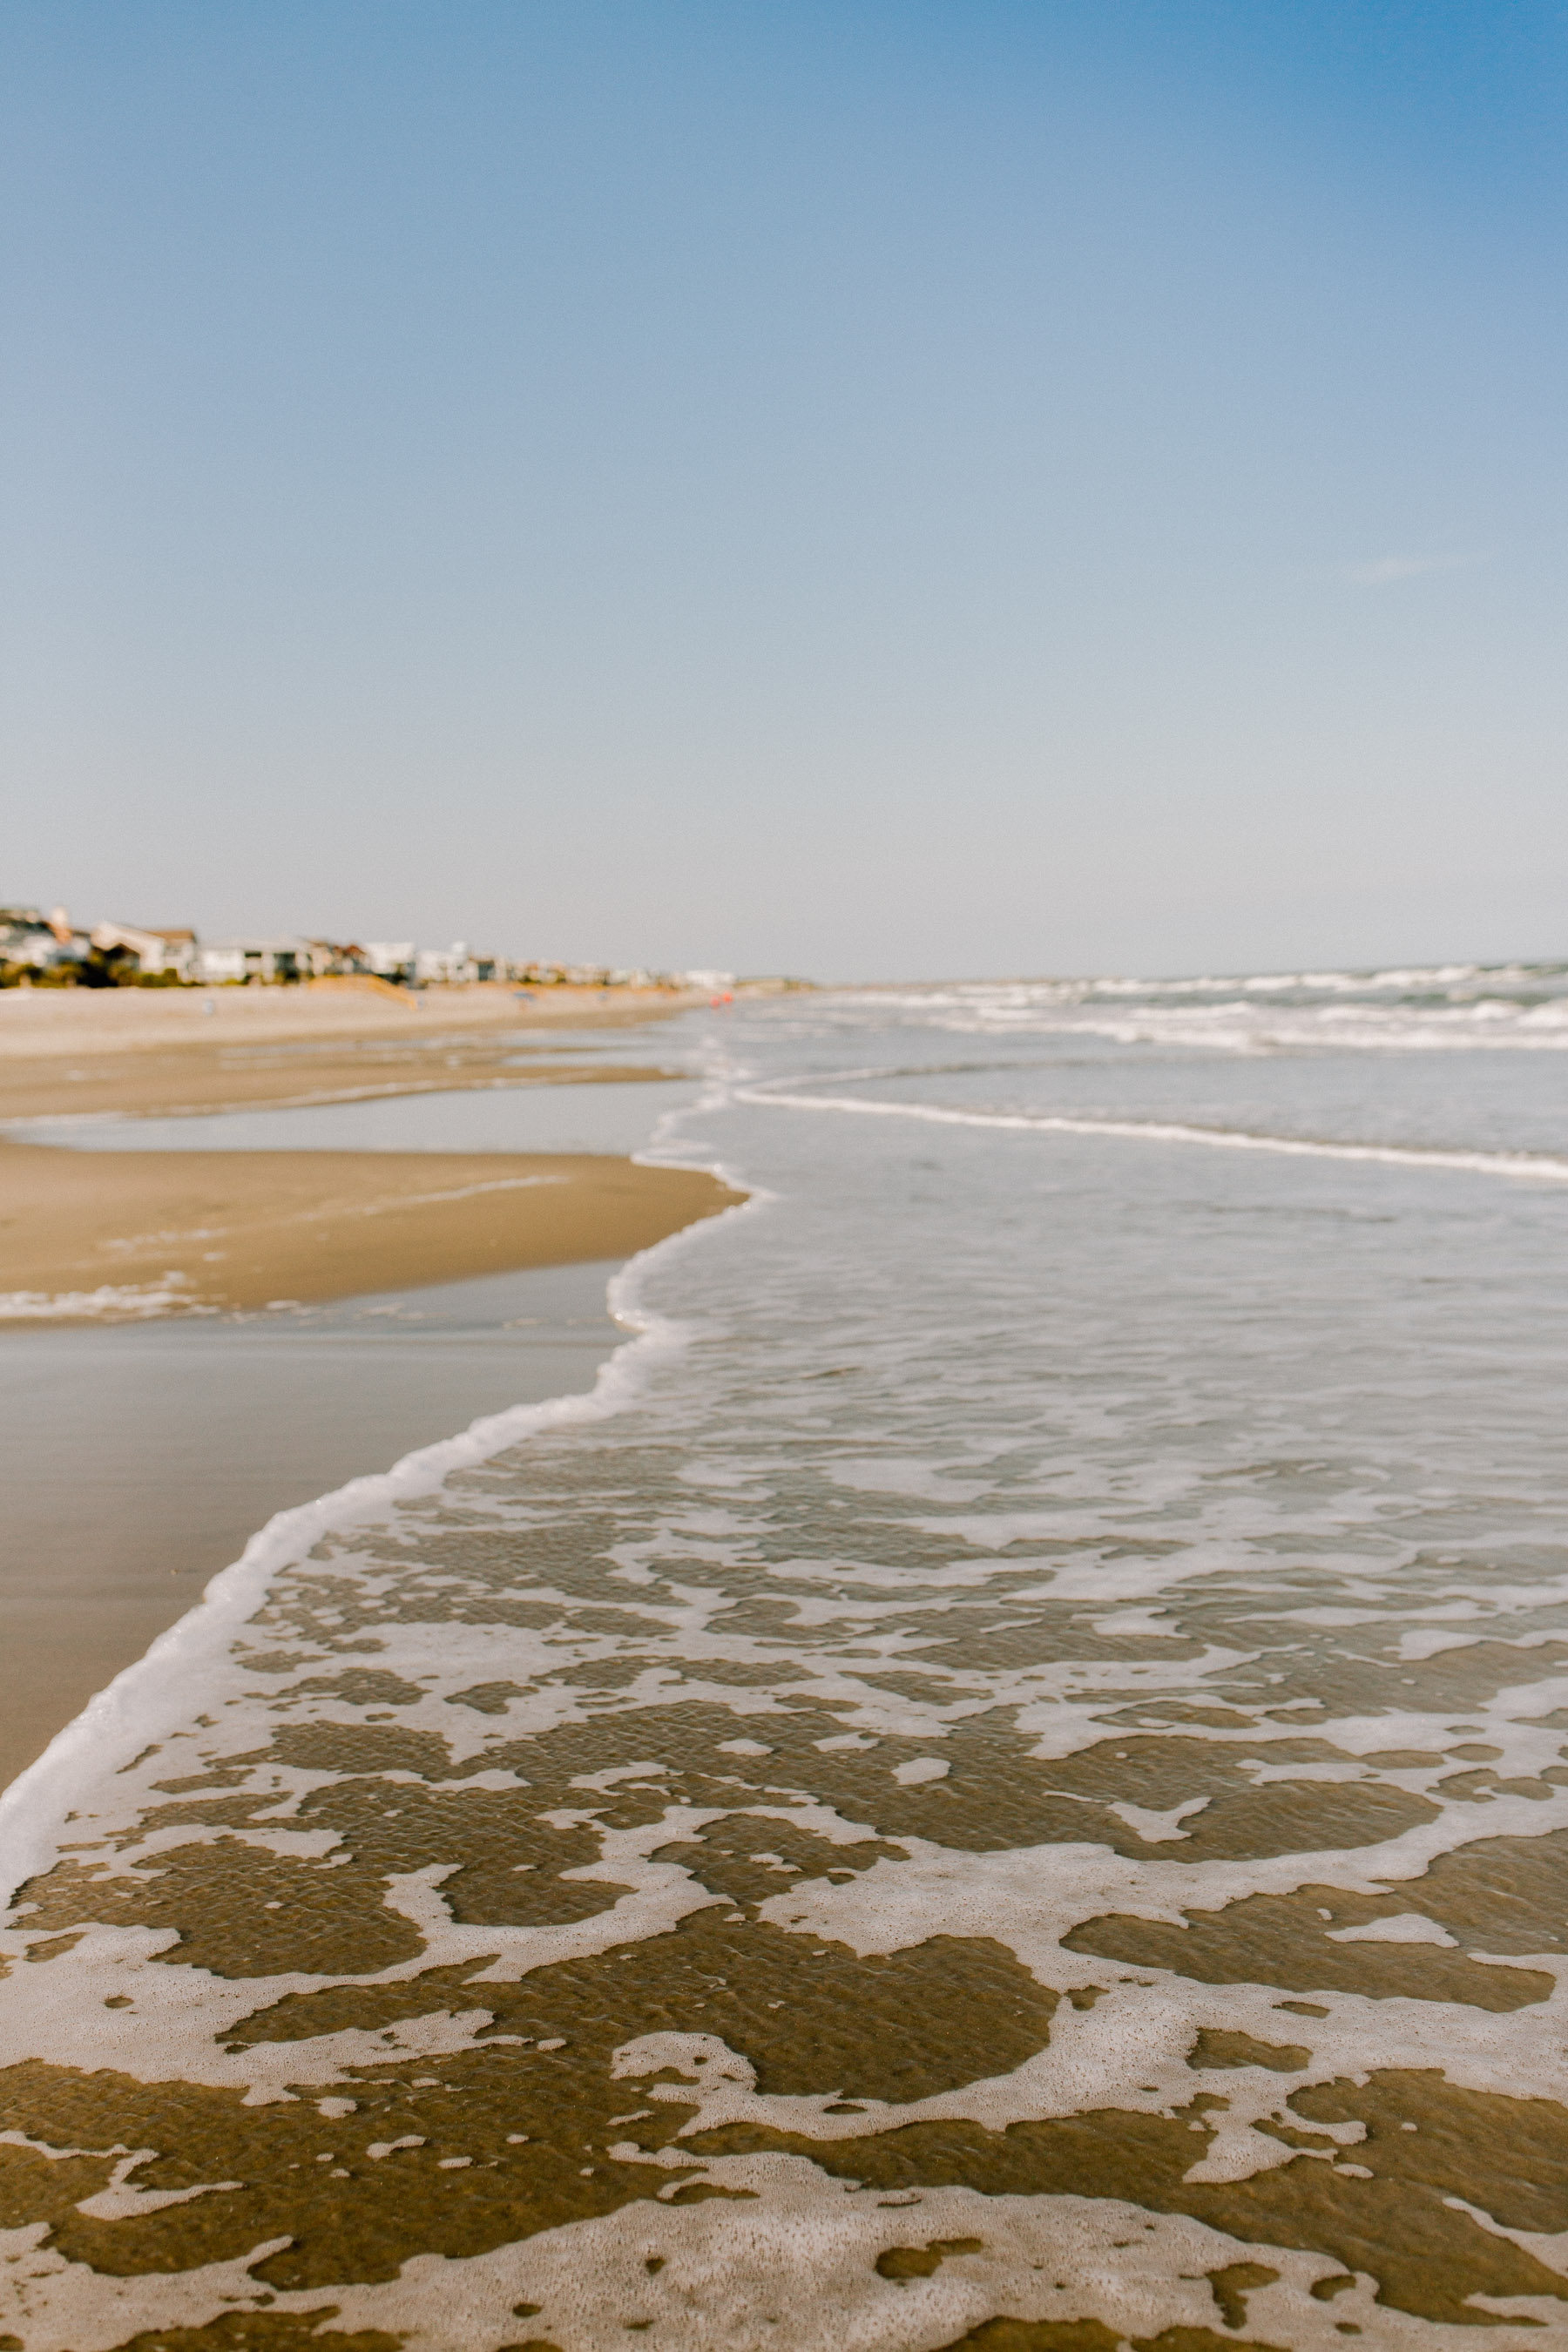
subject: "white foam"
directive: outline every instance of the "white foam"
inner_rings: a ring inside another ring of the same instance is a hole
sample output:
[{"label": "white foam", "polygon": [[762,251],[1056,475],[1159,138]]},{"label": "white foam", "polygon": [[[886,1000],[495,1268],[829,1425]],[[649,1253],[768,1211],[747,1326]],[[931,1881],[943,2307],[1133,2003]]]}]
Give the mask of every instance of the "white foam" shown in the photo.
[{"label": "white foam", "polygon": [[0,1293],[0,1321],[141,1319],[177,1312],[195,1314],[217,1311],[196,1304],[189,1297],[184,1277],[172,1273],[162,1283],[146,1285],[101,1285],[90,1291],[45,1292],[25,1291]]},{"label": "white foam", "polygon": [[772,1197],[759,1191],[735,1207],[676,1234],[631,1259],[609,1282],[606,1297],[613,1317],[634,1334],[601,1368],[593,1391],[514,1407],[480,1418],[454,1436],[414,1451],[384,1473],[359,1477],[310,1502],[276,1514],[250,1538],[239,1559],[211,1580],[195,1607],[155,1640],[142,1658],[116,1676],[0,1796],[0,1903],[9,1903],[17,1886],[53,1860],[62,1818],[184,1717],[189,1691],[223,1679],[234,1636],[261,1604],[273,1576],[327,1535],[379,1517],[396,1505],[438,1490],[450,1473],[476,1465],[547,1428],[610,1417],[634,1404],[655,1364],[679,1352],[689,1341],[687,1326],[645,1308],[640,1297],[648,1269],[706,1236],[722,1219],[756,1212]]},{"label": "white foam", "polygon": [[1154,980],[1129,977],[972,982],[855,992],[853,1006],[890,1012],[912,1026],[1005,1037],[1082,1035],[1117,1043],[1239,1055],[1333,1052],[1568,1051],[1568,968],[1561,966],[1455,966],[1390,969],[1373,972],[1317,971]]},{"label": "white foam", "polygon": [[[288,2239],[258,2243],[236,2259],[171,2274],[102,2275],[48,2246],[47,2225],[0,2235],[5,2313],[34,2352],[111,2352],[132,2327],[152,2333],[205,2326],[223,2315],[321,2315],[327,2352],[340,2333],[387,2328],[412,2352],[498,2352],[519,2340],[519,2305],[532,2315],[525,2324],[567,2352],[622,2352],[628,2332],[646,2328],[689,2352],[748,2352],[778,2331],[793,2352],[912,2352],[952,2343],[1000,2310],[1034,2321],[1096,2319],[1117,2342],[1181,2327],[1212,2332],[1216,2312],[1209,2275],[1258,2259],[1263,2249],[1182,2215],[1154,2215],[1116,2198],[992,2196],[958,2187],[887,2193],[829,2179],[798,2157],[715,2158],[701,2171],[719,2195],[686,2207],[662,2201],[677,2189],[649,2153],[647,2199],[468,2257],[416,2256],[393,2281],[270,2291],[252,2273]],[[1386,2352],[1467,2352],[1475,2328],[1433,2324],[1374,2302],[1375,2282],[1364,2277],[1329,2305],[1310,2291],[1343,2267],[1321,2254],[1268,2246],[1268,2283],[1247,2294],[1248,2335],[1302,2352],[1342,2352],[1346,2315]],[[875,2266],[885,2249],[934,2242],[955,2248],[925,2279],[886,2277]],[[1507,2320],[1488,2329],[1489,2352],[1527,2352],[1551,2336]],[[1545,2317],[1552,2306],[1532,2298],[1523,2318]]]},{"label": "white foam", "polygon": [[1163,1120],[1121,1119],[1057,1114],[1014,1114],[963,1111],[929,1104],[882,1102],[854,1097],[805,1095],[768,1087],[737,1087],[735,1098],[758,1106],[892,1118],[963,1128],[1113,1138],[1144,1142],[1186,1144],[1314,1159],[1468,1172],[1517,1180],[1568,1183],[1568,1157],[1521,1151],[1448,1150],[1434,1148],[1310,1139]]},{"label": "white foam", "polygon": [[[494,2046],[482,2006],[230,2051],[226,2024],[290,1990],[347,1981],[391,1985],[488,1956],[487,1981],[628,1945],[728,1900],[706,1888],[694,1843],[726,1816],[778,1847],[887,1839],[868,1866],[810,1876],[778,1853],[764,1921],[873,1958],[946,1937],[987,1938],[1060,1994],[1047,2044],[1007,2071],[900,2105],[814,2088],[763,2094],[749,2057],[702,2032],[640,2037],[614,2072],[674,2071],[641,2095],[698,2107],[668,2149],[611,2152],[647,2168],[643,2190],[617,2212],[454,2263],[417,2254],[396,2279],[276,2296],[275,2314],[337,2308],[339,2328],[388,2326],[412,2346],[489,2352],[517,2338],[516,2302],[564,2352],[598,2352],[646,2321],[698,2352],[737,2352],[777,2310],[801,2347],[890,2352],[952,2343],[988,2317],[1100,2319],[1122,2336],[1215,2323],[1204,2270],[1247,2261],[1280,2273],[1248,2298],[1247,2337],[1328,2352],[1348,2314],[1379,2347],[1457,2346],[1471,2336],[1376,2305],[1370,2276],[1327,2306],[1309,2292],[1335,2264],[1101,2200],[981,2198],[962,2188],[877,2196],[780,2155],[715,2158],[706,2177],[730,2197],[670,2208],[697,2131],[730,2122],[841,2142],[918,2121],[1005,2127],[1107,2108],[1192,2129],[1190,2179],[1220,2182],[1323,2160],[1348,2184],[1362,2122],[1332,2124],[1309,2156],[1278,2134],[1298,2090],[1402,2068],[1488,2095],[1568,2098],[1568,1963],[1560,1953],[1457,1956],[1428,1867],[1469,1845],[1563,1830],[1552,1633],[1562,1578],[1531,1575],[1552,1522],[1550,1391],[1511,1236],[1535,1249],[1549,1213],[1521,1202],[1502,1218],[1459,1195],[1463,1282],[1405,1223],[1410,1186],[1353,1230],[1208,1223],[1191,1255],[1170,1183],[1140,1235],[1107,1154],[1060,1153],[1047,1213],[1022,1216],[1013,1144],[964,1154],[964,1187],[933,1181],[888,1118],[1522,1176],[1568,1173],[1550,1152],[1422,1151],[1106,1117],[980,1113],[833,1095],[868,1045],[848,1003],[772,1011],[734,1030],[754,1066],[726,1072],[715,1024],[711,1082],[682,1128],[665,1120],[645,1157],[691,1156],[698,1117],[777,1181],[781,1204],[742,1253],[708,1249],[704,1224],[628,1268],[612,1299],[686,1356],[654,1382],[632,1343],[592,1397],[506,1416],[362,1486],[294,1516],[184,1634],[106,1730],[37,1780],[19,1825],[41,1860],[68,1801],[91,1814],[65,1836],[117,1839],[113,1869],[131,1874],[208,1834],[323,1855],[306,1801],[334,1776],[256,1758],[280,1701],[299,1725],[362,1723],[374,1703],[226,1658],[236,1623],[264,1593],[312,1609],[330,1645],[351,1618],[374,1620],[376,1670],[420,1684],[398,1727],[442,1733],[470,1789],[527,1786],[529,1733],[631,1712],[549,1822],[598,1832],[598,1858],[568,1874],[626,1891],[588,1919],[534,1927],[466,1924],[439,1863],[394,1877],[385,1899],[421,1948],[372,1977],[230,1979],[154,1965],[174,1931],[102,1927],[4,1985],[7,2028],[48,2063],[210,2084],[256,2101],[353,2092],[356,2069]],[[1075,1949],[1074,1930],[1109,1912],[1205,1933],[1229,1904],[1329,1885],[1384,1916],[1324,1936],[1334,1982],[1425,1981],[1444,1999],[1325,1991],[1281,2017],[1279,1983],[1212,1984],[1169,1969]],[[425,1550],[419,1509],[378,1549],[352,1543],[292,1580],[284,1572],[318,1530],[361,1528],[551,1419],[598,1418],[636,1400],[655,1475],[609,1433],[532,1484],[525,1465],[453,1498],[495,1542],[549,1534],[517,1572],[551,1631],[463,1621],[461,1546]],[[132,2332],[124,2289],[18,2232],[11,2288],[37,2352],[103,2352]],[[107,1772],[163,1724],[207,1770],[240,1758],[260,1803],[243,1831],[138,1827],[169,1755]],[[1061,1773],[1070,1833],[1023,1812],[1011,1851],[942,1843],[955,1803],[1095,1747],[1130,1769]],[[135,2326],[197,2325],[255,2296],[231,2266],[136,2283]],[[729,1709],[738,1732],[682,1802],[658,1708]],[[1203,1843],[1231,1794],[1320,1852]],[[919,2282],[879,2277],[878,2250],[942,2237],[984,2240]],[[591,1612],[551,1550],[603,1516]],[[668,1324],[644,1312],[649,1268],[698,1244]],[[1419,1653],[1487,1641],[1465,1708],[1446,1700],[1469,1662],[1399,1654],[1400,1619]],[[1207,2063],[1204,2032],[1272,2044],[1269,2064]],[[473,1682],[524,1684],[495,1716],[447,1705]],[[813,1751],[784,1760],[780,1710],[806,1706]],[[1460,1998],[1483,1967],[1510,1971],[1495,2011]],[[860,1129],[763,1117],[790,1106],[861,1115]],[[1224,1007],[1291,992],[1264,977],[1223,984]],[[773,1077],[814,1022],[811,1080]],[[1266,1204],[1290,1191],[1259,1166],[1249,1189]],[[893,1658],[920,1670],[900,1689],[874,1678]],[[1436,1352],[1472,1350],[1447,1391]],[[602,1819],[635,1786],[635,1827]],[[520,2043],[486,2062],[499,2072],[532,2062]],[[1497,2352],[1550,2336],[1503,2326]],[[1100,1802],[1137,1834],[1110,1845]]]}]

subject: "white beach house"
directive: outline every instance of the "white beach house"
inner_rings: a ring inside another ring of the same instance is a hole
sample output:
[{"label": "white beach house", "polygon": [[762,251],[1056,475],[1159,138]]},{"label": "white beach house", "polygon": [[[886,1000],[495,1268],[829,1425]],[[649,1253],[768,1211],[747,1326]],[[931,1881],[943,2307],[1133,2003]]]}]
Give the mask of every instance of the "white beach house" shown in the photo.
[{"label": "white beach house", "polygon": [[363,950],[371,973],[396,982],[413,978],[416,951],[413,940],[388,941],[366,941]]},{"label": "white beach house", "polygon": [[89,934],[91,947],[103,955],[119,950],[134,960],[142,974],[156,977],[169,974],[184,982],[196,979],[199,951],[196,934],[190,929],[147,928],[104,922],[95,925]]},{"label": "white beach house", "polygon": [[294,934],[271,937],[237,938],[204,943],[198,953],[199,979],[213,983],[253,982],[291,982],[313,976],[319,968],[331,969],[323,954],[324,944]]}]

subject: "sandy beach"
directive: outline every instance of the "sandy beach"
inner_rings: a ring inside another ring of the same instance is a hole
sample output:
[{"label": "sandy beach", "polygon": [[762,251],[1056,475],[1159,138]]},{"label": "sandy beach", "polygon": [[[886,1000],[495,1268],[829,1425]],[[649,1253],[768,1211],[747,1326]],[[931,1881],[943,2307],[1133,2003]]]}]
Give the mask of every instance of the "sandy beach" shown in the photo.
[{"label": "sandy beach", "polygon": [[367,979],[343,978],[279,986],[215,986],[211,988],[10,989],[0,992],[0,1056],[72,1048],[112,1050],[187,1041],[205,1045],[215,1037],[257,1041],[395,1032],[428,1020],[460,1030],[618,1027],[658,1021],[707,1001],[700,992],[648,988],[520,987],[499,982],[451,985],[417,992]]},{"label": "sandy beach", "polygon": [[529,1002],[503,986],[452,988],[421,997],[395,990],[320,982],[292,988],[0,992],[0,1120],[94,1114],[163,1115],[483,1087],[660,1079],[671,1073],[646,1059],[614,1064],[572,1053],[571,1033],[640,1028],[688,1008],[697,999],[655,991],[542,991]]},{"label": "sandy beach", "polygon": [[[639,1168],[610,1156],[256,1151],[75,1151],[13,1138],[0,1142],[0,1322],[82,1320],[264,1308],[563,1263],[623,1258],[736,1198],[705,1174]],[[319,983],[297,988],[188,991],[9,991],[0,1000],[0,1120],[188,1114],[542,1084],[656,1082],[677,1075],[654,1063],[584,1059],[564,1039],[569,1029],[642,1025],[685,1006],[671,992],[544,990],[530,1002],[500,986],[444,990],[437,1001],[386,988]]]},{"label": "sandy beach", "polygon": [[[231,1284],[258,1252],[279,1294],[406,1218],[396,1263],[423,1272],[422,1220],[540,1219],[578,1182],[640,1186],[669,1153],[738,1175],[759,1204],[626,1270],[616,1306],[653,1330],[589,1401],[609,1268],[564,1265],[294,1308],[0,1332],[0,1413],[31,1500],[0,1526],[0,1641],[21,1758],[161,1622],[170,1632],[0,1803],[0,1850],[18,1895],[0,1944],[11,2262],[0,2266],[0,2332],[34,2352],[289,2346],[316,2330],[405,2352],[597,2352],[631,2336],[691,2351],[980,2348],[1441,2352],[1484,2322],[1492,2352],[1562,2341],[1568,2307],[1563,1885],[1568,1813],[1557,1391],[1562,1162],[1545,1158],[1559,1066],[1537,1052],[1431,1050],[1471,1015],[1458,985],[1417,973],[1398,1007],[1347,972],[1258,1016],[1307,1043],[1218,1055],[1186,991],[983,984],[700,1015],[666,1043],[700,1084],[524,1089],[80,1127],[81,1150],[12,1144],[77,1255],[37,1258],[39,1281],[80,1280],[89,1218],[49,1182],[106,1183],[128,1266]],[[1493,998],[1477,1029],[1534,1036],[1568,986],[1554,970]],[[293,1501],[200,1612],[183,1605],[279,1505]],[[131,1217],[139,1181],[184,1188],[184,1223]],[[445,1437],[393,1481],[328,1489]],[[525,1411],[467,1442],[458,1433],[509,1399]]]},{"label": "sandy beach", "polygon": [[202,1114],[315,1104],[332,1120],[368,1097],[670,1076],[657,1066],[592,1060],[538,1030],[640,1025],[675,1008],[668,996],[588,1002],[575,990],[528,1006],[502,989],[445,991],[434,1017],[389,991],[7,992],[0,1000],[0,1117],[184,1114],[196,1148],[79,1150],[0,1135],[0,1386],[13,1455],[0,1556],[0,1616],[6,1662],[0,1717],[1,1787],[101,1687],[180,1616],[268,1517],[512,1403],[585,1387],[619,1336],[603,1304],[606,1277],[628,1256],[742,1197],[701,1171],[645,1167],[618,1152],[201,1149]]},{"label": "sandy beach", "polygon": [[626,1257],[689,1223],[731,1205],[741,1197],[702,1171],[647,1168],[611,1156],[323,1152],[92,1151],[0,1142],[0,1322],[74,1321],[263,1308],[572,1262]]}]

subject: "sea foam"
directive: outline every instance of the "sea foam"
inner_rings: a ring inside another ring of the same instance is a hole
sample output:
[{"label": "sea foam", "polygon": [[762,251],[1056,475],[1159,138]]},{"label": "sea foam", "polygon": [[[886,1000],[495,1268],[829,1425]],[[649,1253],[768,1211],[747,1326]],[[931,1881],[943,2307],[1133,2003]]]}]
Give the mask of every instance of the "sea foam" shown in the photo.
[{"label": "sea foam", "polygon": [[1537,1059],[1474,1055],[1499,1075],[1434,1092],[1418,1043],[1362,1086],[1360,1046],[1279,1066],[1298,1126],[1336,1106],[1328,1140],[1208,1125],[1223,1059],[1074,1038],[1068,1064],[1034,1031],[955,1069],[948,1007],[886,991],[699,1017],[672,1036],[705,1087],[651,1148],[732,1169],[757,1203],[659,1248],[628,1272],[616,1307],[641,1327],[589,1397],[502,1416],[266,1528],[202,1605],[16,1785],[3,1817],[17,1890],[0,2013],[25,2070],[6,2150],[30,2199],[0,2277],[28,2352],[68,2352],[263,2311],[466,2352],[500,2352],[524,2327],[574,2352],[660,2330],[689,2345],[952,2346],[995,2319],[1094,2347],[1152,2340],[1456,2347],[1483,2320],[1500,2352],[1568,2335],[1565,2060],[1568,1654],[1558,1463],[1560,1154],[1513,1139],[1550,1129]]}]

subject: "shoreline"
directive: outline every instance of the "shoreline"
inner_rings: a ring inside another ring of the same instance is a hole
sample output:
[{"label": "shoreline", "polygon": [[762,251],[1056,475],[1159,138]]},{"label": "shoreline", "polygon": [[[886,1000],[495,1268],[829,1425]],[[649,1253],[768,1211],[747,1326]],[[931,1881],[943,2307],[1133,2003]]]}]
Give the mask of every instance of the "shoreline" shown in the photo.
[{"label": "shoreline", "polygon": [[628,1257],[689,1225],[738,1204],[744,1195],[702,1170],[642,1166],[621,1155],[281,1150],[76,1150],[1,1139],[0,1328],[21,1328],[243,1313],[449,1283],[529,1268]]},{"label": "shoreline", "polygon": [[[609,1121],[613,1150],[590,1140],[523,1123],[554,1149],[512,1149],[508,1120],[488,1149],[267,1147],[63,1142],[60,1120],[135,1129],[150,1113],[188,1120],[309,1104],[355,1125],[352,1106],[398,1097],[668,1081],[683,1072],[603,1058],[605,1040],[569,1034],[642,1024],[688,1009],[684,1002],[523,1006],[503,990],[443,992],[438,1023],[395,998],[296,990],[216,992],[222,1014],[149,991],[110,1002],[37,995],[14,1019],[0,997],[0,1389],[18,1459],[0,1547],[0,1619],[8,1666],[0,1724],[0,1788],[198,1600],[208,1579],[235,1561],[279,1510],[299,1510],[429,1445],[458,1444],[475,1420],[582,1394],[622,1339],[605,1306],[605,1276],[641,1252],[746,1197],[702,1169],[640,1165],[626,1154],[639,1122]],[[443,1143],[449,1129],[421,1110],[413,1124]]]},{"label": "shoreline", "polygon": [[0,1526],[0,1790],[5,1790],[107,1686],[199,1603],[212,1577],[236,1564],[279,1514],[311,1508],[353,1481],[385,1477],[396,1463],[435,1445],[456,1444],[477,1421],[591,1392],[603,1367],[631,1335],[611,1317],[605,1289],[621,1263],[611,1257],[277,1315],[52,1327],[41,1339],[15,1327],[0,1332],[0,1407],[11,1442],[5,1521]]},{"label": "shoreline", "polygon": [[709,1003],[702,992],[643,989],[600,990],[542,986],[528,993],[501,982],[444,986],[419,992],[339,981],[313,981],[290,985],[106,989],[9,988],[0,991],[0,1059],[71,1050],[120,1051],[181,1043],[209,1045],[220,1031],[226,1040],[271,1041],[301,1037],[413,1032],[422,1024],[464,1029],[556,1027],[598,1029],[647,1024]]},{"label": "shoreline", "polygon": [[681,1075],[652,1061],[607,1062],[596,1049],[605,1032],[645,1027],[693,1008],[697,998],[630,991],[583,1005],[519,1000],[509,989],[487,986],[443,991],[437,1001],[316,985],[291,989],[186,991],[7,991],[0,993],[0,1123],[89,1116],[195,1115],[217,1109],[323,1103],[417,1092],[544,1084],[657,1081]]}]

